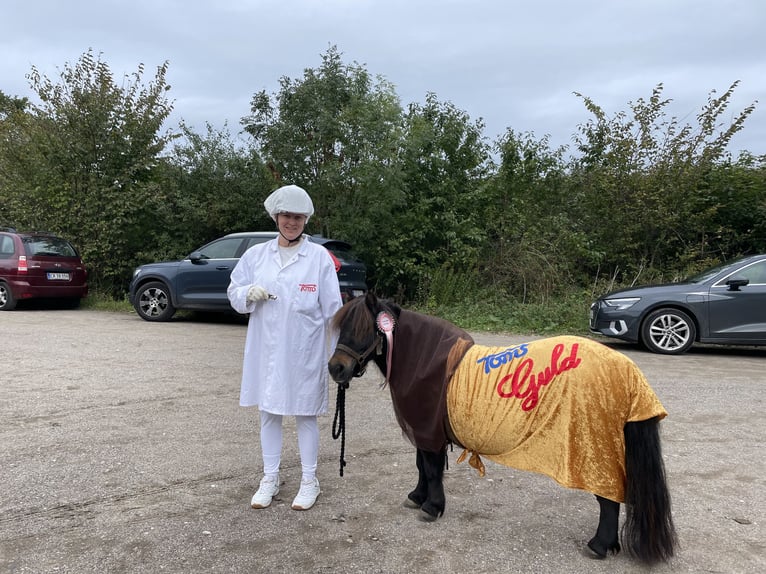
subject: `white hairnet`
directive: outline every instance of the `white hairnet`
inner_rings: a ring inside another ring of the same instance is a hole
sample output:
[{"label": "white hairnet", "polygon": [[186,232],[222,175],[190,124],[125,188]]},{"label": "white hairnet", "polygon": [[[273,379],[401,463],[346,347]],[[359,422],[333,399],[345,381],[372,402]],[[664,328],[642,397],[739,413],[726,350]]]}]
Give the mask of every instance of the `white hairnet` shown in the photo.
[{"label": "white hairnet", "polygon": [[305,215],[307,223],[314,212],[313,202],[307,192],[301,187],[294,185],[287,185],[277,189],[268,196],[264,202],[264,207],[271,217],[276,221],[278,214],[285,212]]}]

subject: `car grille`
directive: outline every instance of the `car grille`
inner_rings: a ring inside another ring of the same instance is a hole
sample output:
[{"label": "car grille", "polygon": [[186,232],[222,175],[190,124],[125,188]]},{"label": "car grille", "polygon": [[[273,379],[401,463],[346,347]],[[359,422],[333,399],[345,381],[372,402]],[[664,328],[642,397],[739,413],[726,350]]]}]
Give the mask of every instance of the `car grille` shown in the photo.
[{"label": "car grille", "polygon": [[590,306],[589,315],[589,324],[592,329],[596,329],[597,319],[598,313],[600,305],[598,301],[596,301]]}]

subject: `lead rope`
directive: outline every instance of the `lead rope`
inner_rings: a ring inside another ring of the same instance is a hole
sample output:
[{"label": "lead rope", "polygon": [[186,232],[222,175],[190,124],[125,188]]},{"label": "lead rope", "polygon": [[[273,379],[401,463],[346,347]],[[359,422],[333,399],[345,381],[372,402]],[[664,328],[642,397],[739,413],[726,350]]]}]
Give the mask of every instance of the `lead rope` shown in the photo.
[{"label": "lead rope", "polygon": [[345,393],[348,383],[338,383],[338,387],[336,401],[336,409],[333,422],[332,431],[332,436],[334,440],[341,438],[341,443],[339,469],[340,476],[343,477],[344,471],[344,466],[346,466],[346,461],[344,460],[345,444]]}]

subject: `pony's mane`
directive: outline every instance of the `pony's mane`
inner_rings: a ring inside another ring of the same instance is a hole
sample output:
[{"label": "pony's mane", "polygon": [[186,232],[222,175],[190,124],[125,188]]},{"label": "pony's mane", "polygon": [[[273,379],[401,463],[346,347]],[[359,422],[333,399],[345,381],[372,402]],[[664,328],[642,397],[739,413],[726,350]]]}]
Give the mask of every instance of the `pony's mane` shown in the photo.
[{"label": "pony's mane", "polygon": [[341,328],[350,329],[352,337],[357,340],[363,340],[373,335],[374,331],[374,318],[365,301],[365,297],[356,297],[348,302],[337,312],[333,318],[332,323],[337,330],[341,330]]}]

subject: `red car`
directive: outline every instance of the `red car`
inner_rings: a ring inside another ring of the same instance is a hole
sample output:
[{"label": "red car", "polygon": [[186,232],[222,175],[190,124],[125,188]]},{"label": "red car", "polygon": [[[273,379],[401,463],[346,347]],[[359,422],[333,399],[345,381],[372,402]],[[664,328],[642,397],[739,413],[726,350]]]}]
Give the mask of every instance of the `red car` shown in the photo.
[{"label": "red car", "polygon": [[88,292],[87,271],[77,251],[70,242],[54,234],[38,232],[20,233],[11,228],[0,228],[0,310],[13,310],[19,301],[34,298],[53,298],[65,300],[73,307],[77,307]]}]

